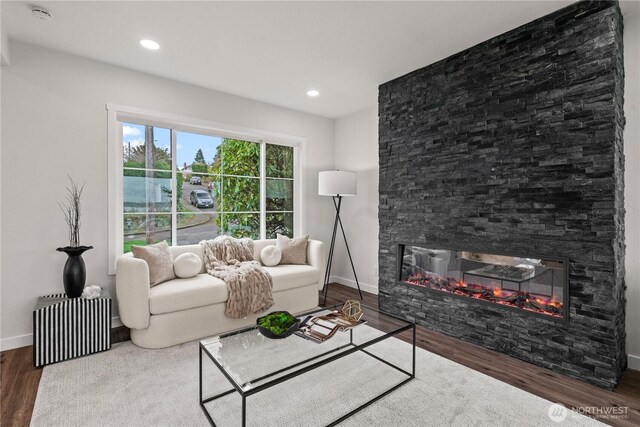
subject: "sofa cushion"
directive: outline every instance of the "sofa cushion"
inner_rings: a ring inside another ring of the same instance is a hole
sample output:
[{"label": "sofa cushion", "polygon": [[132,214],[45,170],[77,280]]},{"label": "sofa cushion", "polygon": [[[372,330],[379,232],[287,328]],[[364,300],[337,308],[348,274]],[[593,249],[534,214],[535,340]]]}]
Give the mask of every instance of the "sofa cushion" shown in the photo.
[{"label": "sofa cushion", "polygon": [[174,263],[174,267],[175,275],[179,278],[190,278],[195,276],[201,272],[202,266],[202,259],[195,254],[191,252],[187,252],[180,255],[175,258]]},{"label": "sofa cushion", "polygon": [[131,250],[134,257],[144,260],[147,263],[149,272],[149,285],[153,287],[168,280],[176,278],[174,271],[172,257],[167,242],[164,241],[159,243],[146,246],[142,246],[132,245]]},{"label": "sofa cushion", "polygon": [[[179,255],[186,253],[195,253],[203,262],[203,250],[202,246],[198,244],[193,244],[195,245],[191,245],[171,246],[169,248],[174,261]],[[204,266],[204,261],[200,273],[206,273]]]},{"label": "sofa cushion", "polygon": [[150,311],[151,314],[157,314],[173,312],[218,303],[222,303],[226,301],[228,296],[227,286],[223,281],[207,274],[200,274],[194,277],[185,279],[174,279],[158,285],[150,289],[149,299]]},{"label": "sofa cushion", "polygon": [[272,245],[276,245],[276,239],[268,239],[266,240],[254,240],[254,259],[257,261],[262,263],[261,256],[261,251],[267,246]]},{"label": "sofa cushion", "polygon": [[296,238],[290,238],[284,235],[278,234],[277,235],[276,247],[280,249],[282,253],[280,264],[306,264],[307,262],[306,255],[309,235]]},{"label": "sofa cushion", "polygon": [[274,245],[270,245],[265,247],[261,252],[260,257],[261,261],[264,266],[277,266],[280,262],[282,255],[281,250]]},{"label": "sofa cushion", "polygon": [[307,285],[313,284],[318,282],[320,272],[318,268],[307,265],[281,265],[271,267],[262,267],[273,277],[273,292],[277,292]]}]

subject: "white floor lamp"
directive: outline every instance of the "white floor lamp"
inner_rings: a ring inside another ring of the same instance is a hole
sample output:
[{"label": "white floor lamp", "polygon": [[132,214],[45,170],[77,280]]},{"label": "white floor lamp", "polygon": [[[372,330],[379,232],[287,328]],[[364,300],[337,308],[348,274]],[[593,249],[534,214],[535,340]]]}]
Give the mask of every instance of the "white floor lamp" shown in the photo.
[{"label": "white floor lamp", "polygon": [[356,173],[349,171],[323,171],[319,172],[318,183],[318,194],[324,196],[331,196],[333,201],[336,212],[331,243],[328,257],[323,289],[324,297],[323,305],[326,304],[327,295],[335,244],[338,224],[342,233],[349,258],[361,300],[362,294],[342,223],[340,216],[341,203],[343,197],[352,196],[356,196]]}]

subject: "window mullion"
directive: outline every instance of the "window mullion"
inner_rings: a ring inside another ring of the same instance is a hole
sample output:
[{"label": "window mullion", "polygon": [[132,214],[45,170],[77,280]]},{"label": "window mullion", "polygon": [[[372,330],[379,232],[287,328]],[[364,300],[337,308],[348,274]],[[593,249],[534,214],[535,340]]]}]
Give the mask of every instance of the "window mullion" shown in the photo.
[{"label": "window mullion", "polygon": [[171,182],[172,188],[171,195],[172,193],[171,216],[171,237],[172,245],[177,245],[177,170],[176,135],[176,130],[171,128],[170,138],[171,150],[172,184]]},{"label": "window mullion", "polygon": [[266,237],[266,142],[260,140],[260,238],[264,240]]},{"label": "window mullion", "polygon": [[296,145],[293,149],[293,210],[294,208],[293,217],[293,226],[292,235],[296,236],[304,234],[306,231],[301,224],[302,206],[301,190],[302,188],[301,183],[302,183],[300,159],[301,153],[300,155],[301,145]]}]

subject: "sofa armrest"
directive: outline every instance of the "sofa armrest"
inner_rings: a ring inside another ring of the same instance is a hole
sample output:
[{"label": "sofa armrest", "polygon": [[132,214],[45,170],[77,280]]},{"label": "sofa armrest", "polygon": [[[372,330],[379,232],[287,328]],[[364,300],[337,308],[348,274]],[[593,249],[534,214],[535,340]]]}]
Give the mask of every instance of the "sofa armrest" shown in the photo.
[{"label": "sofa armrest", "polygon": [[148,266],[145,260],[135,258],[129,255],[123,255],[118,258],[116,262],[116,294],[118,305],[120,319],[124,325],[132,329],[144,329],[148,328],[150,319],[149,302],[149,289],[150,291]]},{"label": "sofa armrest", "polygon": [[316,240],[309,240],[307,247],[307,263],[312,266],[318,268],[319,272],[318,283],[318,289],[322,289],[324,285],[324,279],[326,263],[326,255],[325,246],[323,242]]}]

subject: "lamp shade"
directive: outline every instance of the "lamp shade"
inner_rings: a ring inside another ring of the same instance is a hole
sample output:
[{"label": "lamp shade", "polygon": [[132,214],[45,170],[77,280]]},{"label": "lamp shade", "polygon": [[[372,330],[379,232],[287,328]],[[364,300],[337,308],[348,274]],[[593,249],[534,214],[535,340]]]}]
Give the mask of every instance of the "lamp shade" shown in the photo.
[{"label": "lamp shade", "polygon": [[355,196],[357,193],[356,173],[349,171],[320,171],[318,178],[318,194],[325,196]]}]

